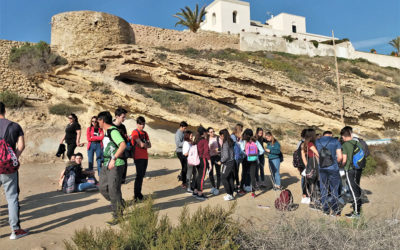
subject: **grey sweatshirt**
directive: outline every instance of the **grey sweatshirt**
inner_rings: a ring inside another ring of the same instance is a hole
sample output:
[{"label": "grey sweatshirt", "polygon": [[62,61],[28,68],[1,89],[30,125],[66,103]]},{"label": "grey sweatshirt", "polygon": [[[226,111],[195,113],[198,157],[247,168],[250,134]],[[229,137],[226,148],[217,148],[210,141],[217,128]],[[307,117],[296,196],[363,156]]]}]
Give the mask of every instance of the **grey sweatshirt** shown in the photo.
[{"label": "grey sweatshirt", "polygon": [[181,153],[182,151],[183,144],[184,140],[184,133],[179,129],[178,129],[175,135],[176,151],[177,153]]},{"label": "grey sweatshirt", "polygon": [[234,155],[234,147],[229,147],[229,145],[227,141],[224,143],[223,143],[221,151],[221,163],[227,163],[227,162],[235,160]]}]

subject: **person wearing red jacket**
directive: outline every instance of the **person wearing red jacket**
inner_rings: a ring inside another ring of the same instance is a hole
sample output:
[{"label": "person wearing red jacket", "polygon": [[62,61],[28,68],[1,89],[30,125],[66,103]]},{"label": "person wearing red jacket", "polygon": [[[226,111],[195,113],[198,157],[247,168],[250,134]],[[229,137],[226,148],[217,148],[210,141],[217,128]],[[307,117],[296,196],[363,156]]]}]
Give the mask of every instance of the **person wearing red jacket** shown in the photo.
[{"label": "person wearing red jacket", "polygon": [[99,176],[100,176],[100,171],[102,166],[103,150],[103,145],[102,141],[104,137],[104,133],[102,129],[100,128],[97,120],[97,116],[93,116],[91,119],[90,127],[87,128],[87,139],[88,143],[87,147],[88,153],[88,166],[89,170],[93,170],[93,167],[94,153],[96,153],[97,168]]},{"label": "person wearing red jacket", "polygon": [[[205,200],[207,199],[203,192],[204,180],[206,176],[206,171],[211,167],[209,149],[209,144],[207,138],[206,140],[207,134],[207,130],[203,127],[199,127],[198,132],[198,137],[197,135],[196,141],[200,163],[197,167],[197,172],[198,174],[196,179],[196,183],[195,190],[193,193],[193,195],[196,199],[201,200]],[[209,170],[212,171],[212,169]]]}]

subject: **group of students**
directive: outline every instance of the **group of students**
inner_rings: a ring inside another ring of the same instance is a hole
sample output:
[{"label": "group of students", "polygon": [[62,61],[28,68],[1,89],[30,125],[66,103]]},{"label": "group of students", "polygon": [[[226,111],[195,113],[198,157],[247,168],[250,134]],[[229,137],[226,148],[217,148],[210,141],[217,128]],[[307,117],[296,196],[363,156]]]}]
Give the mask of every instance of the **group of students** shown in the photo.
[{"label": "group of students", "polygon": [[[194,197],[200,200],[204,200],[208,198],[204,195],[204,183],[207,176],[208,176],[212,186],[211,191],[211,195],[219,195],[221,181],[227,194],[224,196],[224,200],[235,200],[234,194],[243,195],[250,191],[252,197],[256,198],[256,190],[266,187],[266,181],[264,172],[265,160],[265,155],[267,155],[270,170],[274,189],[278,190],[282,189],[280,181],[280,164],[283,160],[283,156],[281,152],[280,145],[271,132],[264,132],[262,128],[257,128],[256,133],[251,129],[245,129],[243,132],[243,125],[237,123],[230,134],[227,129],[220,130],[217,136],[212,126],[207,129],[201,126],[197,130],[196,134],[187,129],[189,125],[183,120],[175,135],[176,152],[181,164],[181,172],[177,179],[182,182],[181,186]],[[241,178],[239,178],[239,171],[241,165],[242,167]],[[216,174],[216,182],[214,176],[214,171]]]},{"label": "group of students", "polygon": [[369,154],[368,146],[363,139],[353,136],[353,129],[349,126],[345,126],[340,132],[340,137],[333,137],[332,131],[325,131],[320,138],[314,129],[304,129],[301,134],[302,139],[299,143],[293,158],[293,165],[297,168],[302,177],[301,182],[303,195],[301,203],[309,204],[312,209],[322,210],[324,214],[334,216],[340,216],[342,209],[345,204],[345,199],[348,192],[352,205],[353,211],[345,216],[352,218],[359,218],[362,204],[360,182],[362,171],[366,163],[366,159]]},{"label": "group of students", "polygon": [[[115,112],[115,117],[113,121],[111,113],[107,111],[101,112],[98,115],[91,118],[90,125],[87,129],[87,138],[88,170],[82,170],[81,165],[83,155],[79,153],[74,154],[74,151],[77,146],[83,147],[85,143],[80,143],[81,131],[81,127],[75,114],[70,114],[68,117],[69,121],[60,145],[66,142],[67,146],[67,154],[69,161],[65,170],[62,174],[60,182],[63,189],[71,192],[78,191],[84,191],[88,189],[98,188],[103,196],[111,202],[111,207],[113,214],[113,218],[108,224],[116,224],[118,216],[122,213],[122,208],[126,205],[122,198],[121,187],[126,181],[128,159],[133,158],[136,169],[136,175],[134,187],[134,201],[143,200],[142,187],[143,181],[148,165],[148,154],[147,150],[152,147],[148,134],[144,130],[146,121],[144,117],[140,116],[136,119],[137,128],[133,130],[129,137],[124,123],[127,112],[124,108],[118,108]],[[97,167],[99,179],[99,183],[94,177],[93,164],[94,166],[94,154],[96,154]],[[74,170],[75,181],[74,185],[68,185],[71,170]]]}]

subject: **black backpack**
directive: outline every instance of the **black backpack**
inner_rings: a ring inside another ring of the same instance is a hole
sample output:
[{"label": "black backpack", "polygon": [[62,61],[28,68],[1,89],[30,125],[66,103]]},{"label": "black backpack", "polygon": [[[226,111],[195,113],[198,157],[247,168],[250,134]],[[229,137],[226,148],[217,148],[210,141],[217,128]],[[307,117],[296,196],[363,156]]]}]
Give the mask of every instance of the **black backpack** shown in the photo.
[{"label": "black backpack", "polygon": [[320,168],[325,168],[330,166],[334,164],[334,161],[332,155],[330,151],[327,147],[331,140],[329,140],[327,144],[324,146],[322,148],[320,152],[320,165],[319,163]]},{"label": "black backpack", "polygon": [[302,171],[304,168],[305,170],[305,166],[302,159],[301,152],[301,147],[303,143],[301,143],[297,150],[293,153],[293,165],[296,169],[297,168]]}]

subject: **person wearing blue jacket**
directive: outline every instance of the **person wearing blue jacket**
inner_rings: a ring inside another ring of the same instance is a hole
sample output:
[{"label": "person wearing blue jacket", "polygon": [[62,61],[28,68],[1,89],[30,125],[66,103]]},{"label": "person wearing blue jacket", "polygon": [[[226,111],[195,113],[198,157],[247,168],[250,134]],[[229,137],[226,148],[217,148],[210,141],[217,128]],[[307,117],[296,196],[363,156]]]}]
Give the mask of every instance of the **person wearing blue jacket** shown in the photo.
[{"label": "person wearing blue jacket", "polygon": [[281,148],[279,143],[272,134],[271,132],[266,132],[265,137],[268,142],[267,141],[267,146],[266,151],[268,154],[269,168],[270,166],[271,176],[274,183],[272,184],[274,185],[273,189],[282,189],[281,185],[280,174],[281,151]]}]

